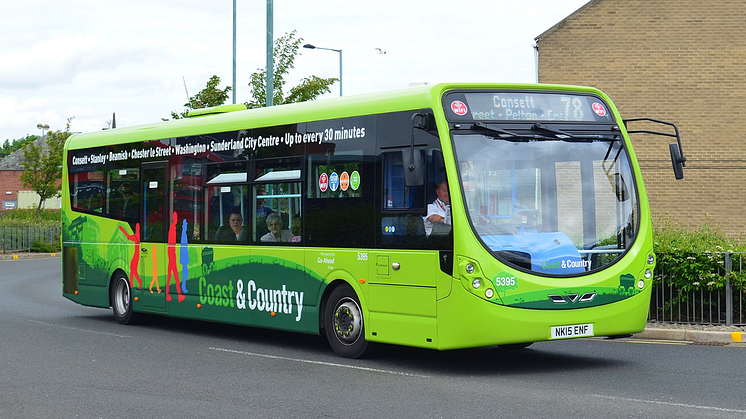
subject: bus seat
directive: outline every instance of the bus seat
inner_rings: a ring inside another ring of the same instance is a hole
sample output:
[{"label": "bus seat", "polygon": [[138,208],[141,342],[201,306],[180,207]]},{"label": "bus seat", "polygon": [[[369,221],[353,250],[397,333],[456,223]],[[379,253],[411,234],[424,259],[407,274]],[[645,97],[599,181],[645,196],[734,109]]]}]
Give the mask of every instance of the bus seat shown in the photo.
[{"label": "bus seat", "polygon": [[215,242],[222,243],[228,243],[235,242],[236,238],[235,234],[232,229],[228,226],[220,226],[216,232],[215,237]]},{"label": "bus seat", "polygon": [[256,243],[259,243],[262,236],[263,236],[269,232],[266,221],[266,217],[256,217],[255,222],[255,236],[254,238]]}]

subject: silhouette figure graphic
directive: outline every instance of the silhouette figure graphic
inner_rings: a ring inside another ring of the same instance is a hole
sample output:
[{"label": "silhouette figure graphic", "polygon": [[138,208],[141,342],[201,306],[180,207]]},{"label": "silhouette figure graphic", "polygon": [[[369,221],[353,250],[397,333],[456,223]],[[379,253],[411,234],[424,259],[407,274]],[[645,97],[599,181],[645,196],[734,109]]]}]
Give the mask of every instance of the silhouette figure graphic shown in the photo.
[{"label": "silhouette figure graphic", "polygon": [[140,225],[141,224],[137,223],[133,234],[128,234],[122,225],[119,225],[119,229],[121,230],[128,240],[134,242],[135,244],[134,254],[133,255],[130,264],[130,281],[131,287],[134,287],[133,277],[137,279],[139,285],[139,289],[143,288],[142,287],[142,282],[139,275],[138,271],[138,267],[140,254]]},{"label": "silhouette figure graphic", "polygon": [[178,302],[182,302],[185,297],[182,293],[180,286],[179,273],[177,268],[176,247],[176,237],[177,213],[173,212],[173,219],[169,229],[168,238],[168,246],[167,250],[168,258],[168,264],[166,288],[166,300],[171,302],[171,298],[169,290],[171,278],[174,277],[174,283],[176,287],[178,295]]}]

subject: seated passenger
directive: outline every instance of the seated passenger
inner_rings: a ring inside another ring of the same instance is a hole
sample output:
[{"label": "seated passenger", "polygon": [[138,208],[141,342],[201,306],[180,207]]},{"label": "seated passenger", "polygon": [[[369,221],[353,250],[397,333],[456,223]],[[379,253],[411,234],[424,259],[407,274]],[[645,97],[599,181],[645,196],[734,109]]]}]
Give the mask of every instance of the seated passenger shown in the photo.
[{"label": "seated passenger", "polygon": [[240,210],[237,206],[233,208],[229,217],[229,222],[228,227],[224,226],[220,226],[216,233],[215,240],[217,242],[225,243],[236,242],[245,242],[248,236],[247,231],[243,225],[243,219]]},{"label": "seated passenger", "polygon": [[192,241],[196,242],[201,240],[201,228],[199,223],[195,223],[193,228],[192,237]]},{"label": "seated passenger", "polygon": [[291,231],[293,235],[293,236],[290,241],[296,243],[302,242],[301,241],[301,217],[297,217],[292,219],[291,226]]},{"label": "seated passenger", "polygon": [[290,242],[293,236],[293,234],[288,230],[282,230],[282,220],[280,216],[274,213],[268,215],[266,221],[269,232],[260,238],[262,242]]},{"label": "seated passenger", "polygon": [[235,240],[239,242],[245,242],[248,236],[246,228],[243,225],[243,218],[241,214],[240,207],[237,206],[232,209],[229,219],[229,224],[235,236]]}]

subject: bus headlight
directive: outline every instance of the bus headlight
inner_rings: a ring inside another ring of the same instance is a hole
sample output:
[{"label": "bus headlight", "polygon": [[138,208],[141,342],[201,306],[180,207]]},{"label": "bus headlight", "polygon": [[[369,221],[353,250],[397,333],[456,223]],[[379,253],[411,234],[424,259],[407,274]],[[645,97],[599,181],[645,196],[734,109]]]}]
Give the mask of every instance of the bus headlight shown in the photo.
[{"label": "bus headlight", "polygon": [[472,285],[474,289],[479,289],[481,286],[481,280],[478,278],[476,278],[472,281]]},{"label": "bus headlight", "polygon": [[486,298],[490,299],[493,298],[494,294],[494,293],[493,289],[489,288],[485,291],[485,294]]},{"label": "bus headlight", "polygon": [[[466,272],[469,274],[473,274],[475,270],[475,268],[473,264],[472,263],[468,263],[465,268]],[[476,288],[478,288],[477,286]]]},{"label": "bus headlight", "polygon": [[653,265],[655,262],[655,256],[654,254],[650,254],[647,259],[647,263],[650,265]]},{"label": "bus headlight", "polygon": [[650,279],[652,276],[652,271],[650,269],[646,269],[644,275],[644,276],[646,279]]},{"label": "bus headlight", "polygon": [[646,283],[642,280],[639,280],[637,284],[638,288],[643,289],[645,284]]}]

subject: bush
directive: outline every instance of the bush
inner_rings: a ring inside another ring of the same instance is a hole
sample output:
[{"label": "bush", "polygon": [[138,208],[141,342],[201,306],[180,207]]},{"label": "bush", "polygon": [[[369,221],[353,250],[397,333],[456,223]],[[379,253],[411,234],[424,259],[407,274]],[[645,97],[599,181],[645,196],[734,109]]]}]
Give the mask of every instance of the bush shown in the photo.
[{"label": "bush", "polygon": [[30,250],[31,252],[44,253],[55,253],[60,252],[60,242],[51,243],[41,242],[35,241]]},{"label": "bush", "polygon": [[61,212],[58,210],[45,210],[41,211],[38,220],[36,217],[36,209],[16,209],[14,210],[8,210],[0,211],[0,225],[43,225],[41,226],[60,224],[61,222]]},{"label": "bush", "polygon": [[[709,220],[693,230],[674,222],[673,217],[668,216],[655,222],[653,231],[654,247],[657,259],[656,275],[654,281],[659,285],[665,273],[667,282],[683,292],[705,290],[715,291],[724,288],[726,279],[725,260],[726,253],[736,253],[746,251],[743,240],[734,240],[727,238],[721,227],[715,223]],[[730,273],[729,278],[734,286],[744,286],[745,278],[738,271]]]}]

